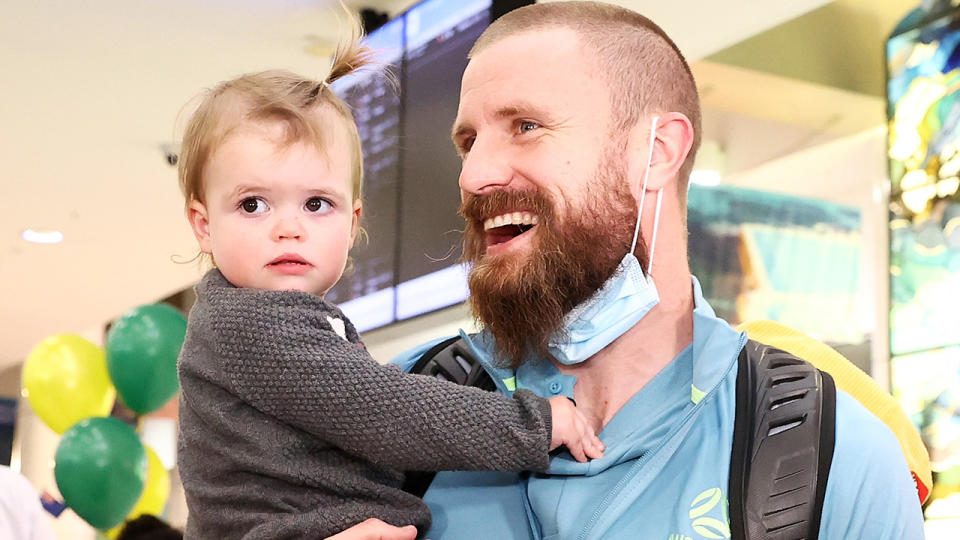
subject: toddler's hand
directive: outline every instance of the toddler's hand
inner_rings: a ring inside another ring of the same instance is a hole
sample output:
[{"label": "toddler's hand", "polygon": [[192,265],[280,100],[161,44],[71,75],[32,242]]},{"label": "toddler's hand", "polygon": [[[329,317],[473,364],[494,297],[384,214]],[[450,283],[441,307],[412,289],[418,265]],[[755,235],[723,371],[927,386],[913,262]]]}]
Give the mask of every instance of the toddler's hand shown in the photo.
[{"label": "toddler's hand", "polygon": [[375,518],[371,518],[339,533],[326,538],[326,540],[415,540],[418,530],[412,524],[404,527],[395,527]]},{"label": "toddler's hand", "polygon": [[575,459],[581,462],[602,457],[605,446],[596,435],[586,418],[566,396],[557,396],[549,399],[552,413],[552,434],[550,451],[564,444]]}]

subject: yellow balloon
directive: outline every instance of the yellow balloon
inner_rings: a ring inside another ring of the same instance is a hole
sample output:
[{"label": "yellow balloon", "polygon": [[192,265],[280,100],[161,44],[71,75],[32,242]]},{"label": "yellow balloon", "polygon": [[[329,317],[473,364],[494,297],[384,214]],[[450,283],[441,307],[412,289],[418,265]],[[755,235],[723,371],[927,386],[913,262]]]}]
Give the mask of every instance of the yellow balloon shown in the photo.
[{"label": "yellow balloon", "polygon": [[144,445],[148,460],[148,469],[146,481],[142,495],[124,521],[120,524],[104,533],[109,539],[115,539],[125,523],[143,515],[150,515],[159,516],[165,507],[170,490],[170,480],[169,473],[165,468],[153,449],[148,446]]},{"label": "yellow balloon", "polygon": [[25,363],[22,374],[22,393],[29,401],[36,414],[54,431],[61,434],[80,420],[95,416],[107,416],[113,407],[116,391],[109,377],[104,350],[78,335],[64,335],[48,336],[31,351]]}]

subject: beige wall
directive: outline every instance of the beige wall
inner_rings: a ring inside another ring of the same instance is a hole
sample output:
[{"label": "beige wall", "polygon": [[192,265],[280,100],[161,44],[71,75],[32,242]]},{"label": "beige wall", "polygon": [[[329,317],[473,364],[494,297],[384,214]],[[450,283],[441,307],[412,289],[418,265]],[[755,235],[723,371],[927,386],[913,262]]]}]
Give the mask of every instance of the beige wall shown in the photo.
[{"label": "beige wall", "polygon": [[21,365],[17,364],[6,368],[0,371],[0,397],[14,398],[20,395],[20,379]]}]

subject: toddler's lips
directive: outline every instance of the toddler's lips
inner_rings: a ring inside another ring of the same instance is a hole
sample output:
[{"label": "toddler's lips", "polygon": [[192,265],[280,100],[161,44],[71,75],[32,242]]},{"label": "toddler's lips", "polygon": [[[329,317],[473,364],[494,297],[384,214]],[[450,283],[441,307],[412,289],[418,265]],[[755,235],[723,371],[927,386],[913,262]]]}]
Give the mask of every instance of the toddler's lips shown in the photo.
[{"label": "toddler's lips", "polygon": [[280,273],[291,275],[300,275],[305,273],[313,266],[300,256],[293,254],[284,254],[270,262],[267,267]]},{"label": "toddler's lips", "polygon": [[290,263],[309,264],[305,259],[300,256],[296,254],[289,253],[285,253],[271,261],[270,265],[286,263]]}]

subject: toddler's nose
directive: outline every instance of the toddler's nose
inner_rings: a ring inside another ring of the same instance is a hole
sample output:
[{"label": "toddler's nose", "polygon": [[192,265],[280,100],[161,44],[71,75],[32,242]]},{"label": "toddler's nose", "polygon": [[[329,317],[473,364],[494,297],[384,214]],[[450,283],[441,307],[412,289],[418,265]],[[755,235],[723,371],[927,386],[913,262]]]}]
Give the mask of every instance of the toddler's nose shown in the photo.
[{"label": "toddler's nose", "polygon": [[291,217],[279,216],[276,220],[273,227],[273,238],[278,241],[284,239],[301,239],[304,234],[304,230],[300,222],[298,217]]}]

